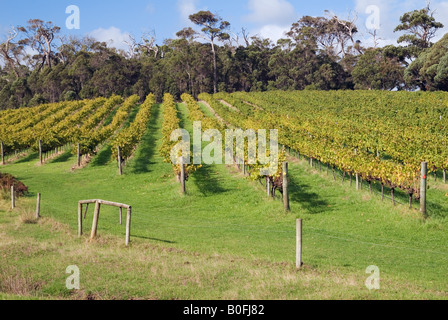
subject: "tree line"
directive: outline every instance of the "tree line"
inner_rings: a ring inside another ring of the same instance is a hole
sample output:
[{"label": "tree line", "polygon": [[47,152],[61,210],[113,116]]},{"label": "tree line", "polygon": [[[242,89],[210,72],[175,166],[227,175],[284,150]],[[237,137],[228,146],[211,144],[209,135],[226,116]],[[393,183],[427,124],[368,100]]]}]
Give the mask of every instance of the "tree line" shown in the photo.
[{"label": "tree line", "polygon": [[244,28],[237,34],[230,32],[230,23],[211,11],[201,11],[190,16],[190,20],[198,27],[199,32],[190,27],[180,30],[174,39],[167,39],[161,44],[157,44],[155,37],[145,34],[138,40],[131,37],[127,43],[128,50],[118,50],[89,37],[80,38],[61,35],[61,28],[52,23],[36,19],[29,20],[26,26],[12,27],[0,46],[0,58],[3,62],[0,68],[0,109],[16,108],[50,102],[107,97],[116,94],[126,97],[136,94],[143,100],[151,91],[160,102],[165,92],[177,98],[185,92],[195,96],[203,92],[207,93],[244,91],[297,90],[448,90],[448,33],[437,44],[432,42],[438,30],[445,26],[434,18],[434,14],[429,5],[422,9],[405,13],[394,31],[403,33],[395,45],[379,46],[376,32],[372,31],[373,45],[368,48],[356,38],[359,33],[355,19],[343,19],[326,11],[326,15],[321,17],[305,16],[292,25],[285,37],[276,42],[257,36],[251,36]]}]

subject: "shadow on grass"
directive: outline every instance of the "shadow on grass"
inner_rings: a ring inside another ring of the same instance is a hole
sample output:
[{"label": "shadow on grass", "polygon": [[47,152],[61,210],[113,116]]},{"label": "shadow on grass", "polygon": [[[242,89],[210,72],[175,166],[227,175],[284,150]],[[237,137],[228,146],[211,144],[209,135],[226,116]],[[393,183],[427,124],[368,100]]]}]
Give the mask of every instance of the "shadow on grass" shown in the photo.
[{"label": "shadow on grass", "polygon": [[201,193],[205,196],[212,196],[212,195],[224,193],[229,191],[221,186],[219,180],[215,178],[217,176],[213,172],[212,167],[205,165],[200,168],[194,173],[194,182],[197,187]]},{"label": "shadow on grass", "polygon": [[[181,128],[185,128],[185,124],[187,117],[188,109],[185,105],[181,104],[177,104],[176,106],[177,110],[177,116],[179,120],[179,127]],[[182,109],[185,111],[185,115],[184,112],[180,109]]]},{"label": "shadow on grass", "polygon": [[444,207],[437,203],[431,202],[432,201],[427,201],[427,215],[432,218],[435,218],[444,219],[448,218],[448,207]]},{"label": "shadow on grass", "polygon": [[176,244],[176,242],[167,240],[160,239],[148,237],[135,235],[132,235],[133,238],[143,239],[148,240],[160,242],[171,244]]},{"label": "shadow on grass", "polygon": [[311,214],[318,214],[326,212],[333,210],[329,207],[330,203],[320,197],[319,194],[308,191],[312,188],[310,186],[302,182],[300,182],[291,175],[290,176],[289,193],[290,197],[290,201],[296,202],[300,204],[302,208]]},{"label": "shadow on grass", "polygon": [[39,153],[37,152],[33,152],[27,156],[13,163],[17,164],[26,163],[34,160],[38,160],[39,158]]},{"label": "shadow on grass", "polygon": [[108,145],[102,149],[92,161],[91,164],[92,167],[104,166],[108,164],[111,159],[112,155],[112,149],[111,145]]},{"label": "shadow on grass", "polygon": [[50,162],[51,163],[60,163],[67,162],[72,156],[72,155],[71,151],[68,151],[66,152],[60,156],[59,156],[55,159]]},{"label": "shadow on grass", "polygon": [[144,136],[139,146],[138,154],[137,154],[129,165],[130,173],[139,174],[147,173],[151,172],[151,168],[155,163],[153,160],[156,151],[157,143],[157,133],[159,130],[157,124],[160,112],[160,105],[157,104],[153,106],[151,117],[151,119],[148,125],[148,133],[144,135]]},{"label": "shadow on grass", "polygon": [[[391,189],[384,185],[384,194],[382,197],[382,191],[381,184],[376,181],[372,181],[371,186],[371,193],[370,191],[369,182],[364,180],[360,179],[360,187],[359,191],[360,195],[367,194],[374,196],[379,200],[383,197],[383,201],[392,203]],[[427,200],[427,213],[429,217],[443,219],[448,218],[448,206],[444,206],[439,203],[432,202],[431,200]],[[409,207],[409,195],[403,191],[397,188],[395,190],[394,197],[397,208],[399,206]],[[344,172],[338,169],[335,169],[335,180],[333,177],[332,168],[330,167],[328,171],[328,175],[326,178],[335,183],[342,183]],[[344,184],[348,185],[356,191],[356,186],[355,175],[352,175],[352,180],[350,184],[350,175],[345,173]],[[412,208],[417,209],[419,208],[419,201],[413,198],[412,203]],[[326,165],[322,163],[322,171],[321,173],[325,175]],[[313,169],[320,171],[317,166]]]}]

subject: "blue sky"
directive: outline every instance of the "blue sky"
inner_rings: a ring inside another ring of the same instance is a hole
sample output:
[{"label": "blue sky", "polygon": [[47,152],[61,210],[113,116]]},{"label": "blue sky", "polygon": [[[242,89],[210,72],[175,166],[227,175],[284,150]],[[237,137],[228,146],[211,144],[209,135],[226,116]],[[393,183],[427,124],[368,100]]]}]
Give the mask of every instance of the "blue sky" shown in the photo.
[{"label": "blue sky", "polygon": [[[253,35],[259,35],[276,40],[296,21],[302,16],[307,15],[315,16],[324,15],[324,10],[329,10],[344,18],[357,16],[357,23],[360,30],[359,38],[365,42],[369,42],[369,37],[365,22],[369,15],[365,13],[367,6],[374,5],[379,9],[381,20],[380,28],[378,32],[384,44],[394,42],[398,36],[391,31],[399,22],[399,18],[402,13],[415,9],[419,9],[425,6],[426,0],[344,0],[340,1],[322,0],[309,1],[289,0],[227,0],[223,1],[211,0],[134,0],[122,1],[112,0],[108,1],[90,0],[45,0],[35,1],[24,0],[3,2],[0,14],[0,39],[4,36],[10,26],[25,25],[28,19],[35,18],[53,22],[62,28],[62,33],[69,35],[90,35],[102,41],[109,41],[112,46],[123,48],[125,39],[131,34],[138,38],[145,32],[154,32],[159,43],[168,38],[173,38],[176,32],[183,28],[191,25],[188,19],[188,15],[199,10],[206,9],[218,14],[230,22],[232,31],[237,34],[244,26]],[[69,30],[65,27],[67,16],[65,8],[70,5],[77,5],[80,10],[80,30]],[[436,11],[436,17],[448,27],[448,1],[432,0],[432,6]],[[438,35],[441,37],[447,28]]]}]

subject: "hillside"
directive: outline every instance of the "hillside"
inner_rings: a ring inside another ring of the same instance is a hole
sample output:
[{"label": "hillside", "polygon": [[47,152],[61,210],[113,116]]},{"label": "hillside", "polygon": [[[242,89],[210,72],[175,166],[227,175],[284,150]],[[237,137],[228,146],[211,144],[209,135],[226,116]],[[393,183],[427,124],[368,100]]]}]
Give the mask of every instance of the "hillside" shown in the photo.
[{"label": "hillside", "polygon": [[[263,185],[244,176],[236,166],[204,165],[192,173],[187,183],[187,195],[182,195],[171,164],[165,162],[160,152],[163,141],[162,127],[165,112],[163,104],[153,104],[146,130],[119,177],[116,162],[112,160],[112,140],[108,138],[101,142],[98,154],[84,167],[73,170],[77,160],[72,148],[62,149],[40,166],[38,153],[32,149],[0,168],[1,172],[11,173],[29,188],[29,195],[19,199],[16,210],[9,210],[9,195],[4,191],[0,209],[1,258],[0,267],[0,298],[71,299],[376,299],[446,299],[448,291],[446,280],[448,253],[446,246],[447,237],[448,187],[441,179],[428,181],[428,219],[421,218],[416,202],[409,210],[407,194],[397,191],[395,207],[387,194],[383,202],[378,188],[358,190],[346,179],[342,182],[342,171],[328,172],[325,165],[310,167],[308,158],[293,151],[286,156],[290,167],[290,198],[291,212],[285,212],[279,198],[269,198]],[[131,247],[124,246],[125,226],[119,224],[118,209],[102,207],[97,240],[88,242],[93,209],[89,207],[83,238],[77,239],[77,202],[89,199],[103,199],[133,205]],[[295,270],[295,220],[303,218],[303,269]],[[66,268],[71,265],[78,265],[81,276],[81,290],[70,291],[65,288]],[[377,265],[381,273],[381,289],[369,291],[365,285],[367,277],[366,267]],[[192,122],[187,104],[177,103],[179,126],[192,132]],[[32,217],[37,193],[42,193],[41,219],[35,222]],[[140,106],[128,110],[127,119],[116,134],[133,123]],[[204,102],[197,104],[206,117],[216,120]]]}]

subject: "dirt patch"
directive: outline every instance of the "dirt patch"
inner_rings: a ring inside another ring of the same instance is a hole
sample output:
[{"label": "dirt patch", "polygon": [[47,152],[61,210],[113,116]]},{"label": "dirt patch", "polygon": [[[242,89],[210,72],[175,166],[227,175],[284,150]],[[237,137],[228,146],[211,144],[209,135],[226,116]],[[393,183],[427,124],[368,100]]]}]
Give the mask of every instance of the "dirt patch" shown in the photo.
[{"label": "dirt patch", "polygon": [[37,168],[38,167],[42,166],[59,157],[66,153],[66,150],[63,149],[56,152],[49,152],[48,154],[44,155],[43,156],[43,160],[41,164],[40,161],[36,163]]},{"label": "dirt patch", "polygon": [[240,110],[235,107],[229,103],[224,100],[219,100],[219,102],[223,104],[229,108],[239,113],[240,113]]},{"label": "dirt patch", "polygon": [[433,185],[432,188],[435,189],[440,190],[446,192],[448,192],[448,184],[436,184],[438,185]]},{"label": "dirt patch", "polygon": [[231,127],[231,124],[227,122],[221,117],[217,114],[215,110],[212,108],[210,104],[205,101],[202,100],[198,102],[201,103],[209,109],[212,113],[220,122],[228,127]]},{"label": "dirt patch", "polygon": [[64,235],[71,236],[72,234],[69,225],[64,224],[51,218],[45,217],[41,217],[37,222],[38,224],[42,226],[47,227],[50,232],[59,233],[66,234]]},{"label": "dirt patch", "polygon": [[[14,163],[16,161],[20,159],[30,155],[30,152],[28,151],[18,151],[13,155],[9,156],[6,160],[5,158],[5,165]],[[1,162],[0,165],[1,166],[2,166]]]},{"label": "dirt patch", "polygon": [[264,111],[265,110],[257,105],[251,103],[247,101],[244,101],[242,102],[260,111]]},{"label": "dirt patch", "polygon": [[71,169],[71,171],[79,170],[84,168],[88,166],[93,159],[94,157],[94,155],[86,154],[88,155],[82,155],[81,158],[80,165],[79,167],[76,163]]}]

